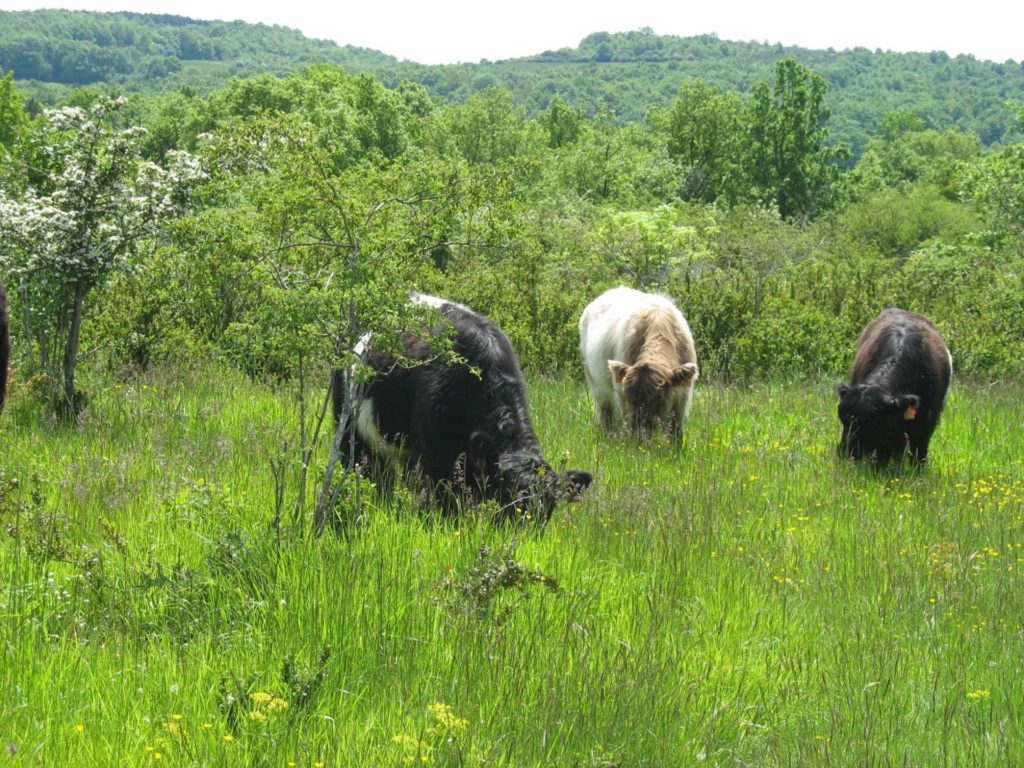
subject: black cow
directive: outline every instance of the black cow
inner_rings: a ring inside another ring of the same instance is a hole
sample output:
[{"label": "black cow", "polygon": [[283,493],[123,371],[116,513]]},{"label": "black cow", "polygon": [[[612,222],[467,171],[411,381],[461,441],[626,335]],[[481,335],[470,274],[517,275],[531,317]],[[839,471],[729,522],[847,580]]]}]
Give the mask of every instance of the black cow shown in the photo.
[{"label": "black cow", "polygon": [[[346,432],[346,450],[353,450],[385,493],[393,485],[396,465],[410,476],[422,478],[445,512],[450,513],[467,494],[497,500],[501,506],[499,517],[507,519],[530,512],[540,523],[547,520],[558,498],[575,498],[593,482],[590,474],[574,470],[559,476],[543,458],[528,412],[524,379],[515,353],[507,337],[495,323],[462,305],[434,297],[414,293],[412,301],[437,308],[452,326],[452,351],[461,361],[450,365],[432,342],[443,328],[428,329],[420,336],[408,333],[401,339],[406,357],[418,364],[410,365],[368,344],[359,350],[375,373],[365,386],[354,423]],[[332,382],[335,424],[344,410],[348,373],[337,371]]]},{"label": "black cow", "polygon": [[923,315],[890,307],[869,323],[860,335],[849,384],[840,383],[837,388],[839,399],[838,412],[843,428],[839,454],[853,459],[874,458],[882,467],[892,459],[901,459],[908,449],[915,463],[927,460],[929,442],[938,423],[952,375],[952,360],[947,346],[933,323]]},{"label": "black cow", "polygon": [[0,411],[2,411],[6,396],[6,389],[10,351],[9,323],[7,311],[7,301],[3,282],[0,280]]}]

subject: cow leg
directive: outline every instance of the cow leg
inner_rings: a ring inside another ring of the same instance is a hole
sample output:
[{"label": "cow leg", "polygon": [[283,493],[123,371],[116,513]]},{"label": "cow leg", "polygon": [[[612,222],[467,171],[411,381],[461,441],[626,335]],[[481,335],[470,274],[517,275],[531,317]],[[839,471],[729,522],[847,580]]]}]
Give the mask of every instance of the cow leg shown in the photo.
[{"label": "cow leg", "polygon": [[381,499],[388,500],[392,498],[397,477],[397,473],[394,462],[374,449],[373,445],[362,439],[357,428],[350,425],[343,437],[341,449],[341,462],[348,468],[354,469],[373,484]]},{"label": "cow leg", "polygon": [[594,394],[595,408],[595,419],[598,424],[607,431],[612,430],[615,424],[615,410],[613,402],[600,395]]},{"label": "cow leg", "polygon": [[935,427],[935,422],[927,422],[923,420],[917,423],[908,424],[906,429],[907,445],[911,458],[917,464],[924,464],[927,459],[930,441]]},{"label": "cow leg", "polygon": [[674,401],[669,422],[670,433],[673,439],[677,440],[681,439],[684,430],[685,424],[689,414],[692,395],[692,389],[687,387],[677,395]]},{"label": "cow leg", "polygon": [[585,364],[584,369],[585,377],[588,388],[594,401],[595,409],[595,421],[606,430],[610,430],[614,423],[614,408],[611,402],[605,395],[601,393],[588,367]]},{"label": "cow leg", "polygon": [[909,445],[911,457],[914,462],[918,464],[923,464],[927,461],[928,451],[930,440],[930,435],[928,436],[910,436]]}]

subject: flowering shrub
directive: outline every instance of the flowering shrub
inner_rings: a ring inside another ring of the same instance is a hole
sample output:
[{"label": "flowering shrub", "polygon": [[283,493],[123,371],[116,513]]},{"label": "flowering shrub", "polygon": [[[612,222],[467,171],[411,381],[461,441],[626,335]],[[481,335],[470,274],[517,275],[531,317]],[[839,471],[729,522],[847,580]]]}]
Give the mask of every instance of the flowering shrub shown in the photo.
[{"label": "flowering shrub", "polygon": [[0,187],[0,266],[27,306],[20,308],[19,319],[31,327],[24,329],[37,342],[41,367],[57,381],[62,373],[66,408],[75,411],[74,375],[86,297],[114,271],[131,267],[133,258],[157,233],[162,223],[182,209],[188,200],[189,190],[205,176],[195,157],[183,152],[168,153],[166,168],[140,160],[140,144],[147,131],[139,126],[119,127],[118,116],[127,101],[122,98],[100,98],[91,108],[71,107],[46,111],[33,125],[19,148],[21,165],[29,170],[11,184]]}]

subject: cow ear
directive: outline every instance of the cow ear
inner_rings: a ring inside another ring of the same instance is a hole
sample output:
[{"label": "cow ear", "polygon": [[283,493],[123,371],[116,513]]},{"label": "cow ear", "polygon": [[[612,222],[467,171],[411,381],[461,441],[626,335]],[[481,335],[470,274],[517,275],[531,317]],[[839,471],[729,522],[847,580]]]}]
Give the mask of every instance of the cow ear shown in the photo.
[{"label": "cow ear", "polygon": [[668,383],[670,387],[676,387],[685,385],[694,382],[699,376],[698,364],[690,362],[674,369],[669,378]]},{"label": "cow ear", "polygon": [[629,366],[619,361],[612,360],[608,360],[608,368],[612,376],[613,381],[617,384],[621,384],[629,368]]},{"label": "cow ear", "polygon": [[497,464],[497,452],[493,442],[485,433],[477,431],[471,434],[469,439],[468,454],[469,463],[478,476],[487,476],[491,474],[491,469]]},{"label": "cow ear", "polygon": [[845,382],[839,381],[836,385],[836,392],[839,398],[842,398],[846,395],[850,388]]},{"label": "cow ear", "polygon": [[903,420],[916,420],[920,403],[920,398],[916,395],[900,395],[893,398],[895,409],[903,412]]}]

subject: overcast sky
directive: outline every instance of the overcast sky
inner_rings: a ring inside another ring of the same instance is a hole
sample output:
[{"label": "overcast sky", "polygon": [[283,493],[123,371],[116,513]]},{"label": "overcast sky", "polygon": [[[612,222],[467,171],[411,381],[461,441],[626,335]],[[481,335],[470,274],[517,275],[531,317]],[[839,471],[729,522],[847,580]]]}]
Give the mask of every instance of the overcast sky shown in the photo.
[{"label": "overcast sky", "polygon": [[1024,0],[981,0],[953,2],[946,0],[867,0],[835,2],[824,0],[607,0],[511,0],[277,0],[273,3],[249,0],[0,0],[0,10],[23,10],[58,7],[84,10],[168,13],[203,19],[240,20],[287,26],[301,30],[305,35],[378,50],[396,57],[429,64],[493,60],[530,55],[576,45],[585,36],[596,31],[621,32],[649,27],[657,33],[684,36],[713,33],[726,40],[754,41],[840,50],[859,46],[897,51],[945,51],[953,55],[964,53],[999,62],[1024,59]]}]

